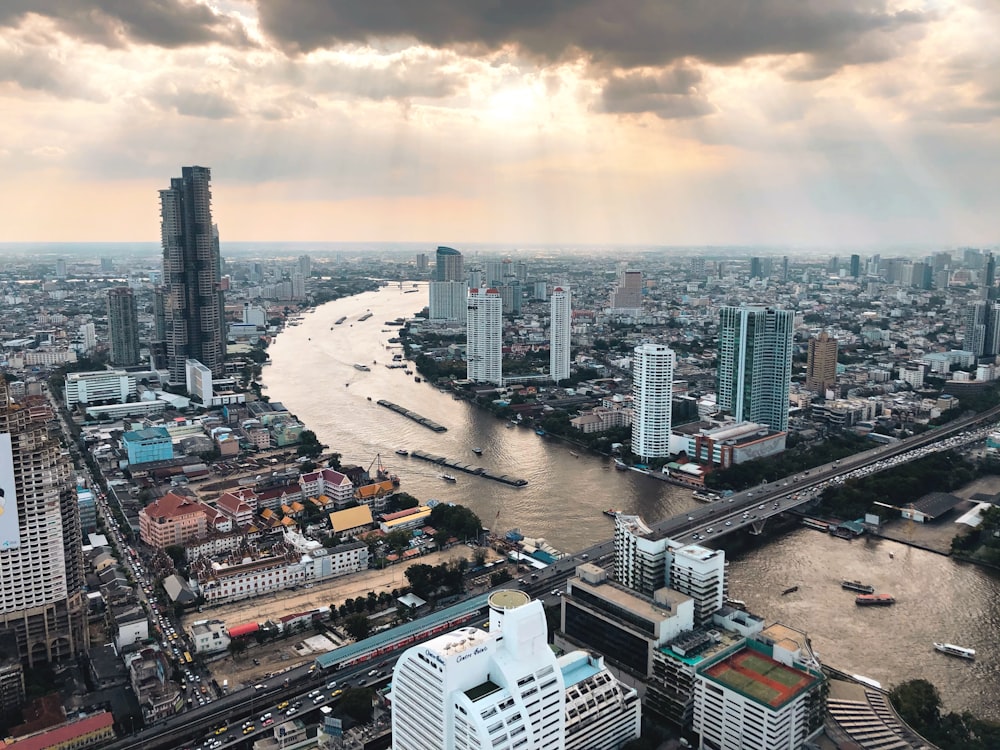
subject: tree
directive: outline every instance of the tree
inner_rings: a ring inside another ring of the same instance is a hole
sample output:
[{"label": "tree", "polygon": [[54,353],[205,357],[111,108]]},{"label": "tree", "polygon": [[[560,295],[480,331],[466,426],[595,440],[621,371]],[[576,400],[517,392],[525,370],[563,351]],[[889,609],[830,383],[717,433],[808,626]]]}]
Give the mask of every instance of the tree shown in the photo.
[{"label": "tree", "polygon": [[171,545],[165,549],[166,554],[170,557],[173,562],[175,567],[179,568],[183,566],[186,561],[185,548],[181,545]]},{"label": "tree", "polygon": [[921,734],[925,733],[927,729],[936,725],[940,720],[941,699],[936,687],[930,682],[924,679],[915,679],[897,685],[890,692],[889,696],[893,705],[903,720]]},{"label": "tree", "polygon": [[371,720],[373,712],[373,692],[369,689],[347,689],[339,700],[338,711],[359,723],[366,723]]},{"label": "tree", "polygon": [[297,448],[297,455],[312,458],[318,457],[322,452],[324,447],[319,441],[315,433],[310,430],[303,430],[300,436],[300,443]]},{"label": "tree", "polygon": [[245,653],[247,649],[247,645],[244,639],[240,638],[236,638],[231,640],[227,647],[227,649],[234,660],[237,656]]},{"label": "tree", "polygon": [[344,628],[349,635],[356,640],[361,640],[369,635],[371,628],[370,622],[365,614],[354,613],[346,617],[343,624]]}]

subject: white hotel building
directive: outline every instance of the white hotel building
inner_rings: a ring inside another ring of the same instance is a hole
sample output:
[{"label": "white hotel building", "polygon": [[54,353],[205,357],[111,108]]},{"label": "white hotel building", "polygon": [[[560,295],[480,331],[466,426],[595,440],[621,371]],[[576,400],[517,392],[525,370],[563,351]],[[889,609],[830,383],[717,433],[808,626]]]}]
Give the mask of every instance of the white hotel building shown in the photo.
[{"label": "white hotel building", "polygon": [[672,410],[672,388],[676,354],[664,344],[646,343],[635,347],[633,354],[633,411],[631,451],[643,459],[662,458],[670,455],[670,445]]},{"label": "white hotel building", "polygon": [[547,644],[547,630],[543,606],[520,591],[502,589],[490,596],[490,633],[473,627],[462,628],[405,651],[395,666],[392,694],[393,750],[614,750],[639,735],[641,710],[636,691],[619,684],[599,660],[579,651],[557,660]]}]

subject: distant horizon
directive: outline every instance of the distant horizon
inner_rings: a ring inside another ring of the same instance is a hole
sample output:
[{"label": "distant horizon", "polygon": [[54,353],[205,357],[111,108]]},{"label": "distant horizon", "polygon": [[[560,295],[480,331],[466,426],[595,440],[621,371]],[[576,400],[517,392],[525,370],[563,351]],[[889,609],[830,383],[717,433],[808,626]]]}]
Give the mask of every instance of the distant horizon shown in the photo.
[{"label": "distant horizon", "polygon": [[[432,254],[439,245],[453,247],[466,255],[479,251],[515,254],[546,252],[569,255],[592,254],[614,255],[624,252],[642,254],[681,252],[688,254],[717,254],[730,253],[734,256],[805,255],[875,254],[920,255],[936,252],[953,252],[969,249],[984,251],[1000,250],[1000,245],[961,244],[949,246],[933,243],[918,245],[914,243],[875,246],[761,245],[618,244],[459,242],[377,241],[315,241],[295,240],[223,241],[221,247],[223,254],[248,254],[258,250],[275,252],[284,250],[301,254],[312,252],[402,253],[407,252]],[[161,253],[161,243],[154,241],[36,241],[32,242],[0,242],[0,256],[27,252],[92,257],[131,253]]]}]

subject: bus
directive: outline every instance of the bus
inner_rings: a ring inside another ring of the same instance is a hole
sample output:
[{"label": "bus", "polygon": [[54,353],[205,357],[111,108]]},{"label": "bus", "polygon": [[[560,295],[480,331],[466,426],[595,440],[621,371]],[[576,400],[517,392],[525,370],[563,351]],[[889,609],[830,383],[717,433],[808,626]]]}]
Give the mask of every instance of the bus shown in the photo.
[{"label": "bus", "polygon": [[185,663],[190,665],[193,661],[191,654],[187,651],[186,651],[184,652],[183,653],[183,658]]}]

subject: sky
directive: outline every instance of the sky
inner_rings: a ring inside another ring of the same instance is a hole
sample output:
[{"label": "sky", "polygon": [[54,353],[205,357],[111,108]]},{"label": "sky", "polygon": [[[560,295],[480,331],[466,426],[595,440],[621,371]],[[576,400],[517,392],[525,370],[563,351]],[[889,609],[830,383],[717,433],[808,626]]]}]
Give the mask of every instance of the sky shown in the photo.
[{"label": "sky", "polygon": [[192,163],[213,169],[213,211],[223,241],[396,241],[648,245],[770,245],[832,247],[893,245],[996,246],[1000,230],[1000,4],[995,0],[150,0],[28,0],[0,4],[0,241],[159,241],[158,190]]}]

